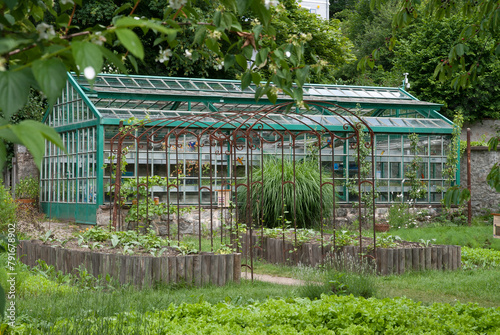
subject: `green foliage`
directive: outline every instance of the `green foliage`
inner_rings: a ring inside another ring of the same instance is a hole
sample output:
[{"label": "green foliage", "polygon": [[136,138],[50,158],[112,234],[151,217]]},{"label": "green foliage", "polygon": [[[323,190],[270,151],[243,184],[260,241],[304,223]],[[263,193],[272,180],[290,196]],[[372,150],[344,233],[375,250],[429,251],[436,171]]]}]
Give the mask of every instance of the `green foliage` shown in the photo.
[{"label": "green foliage", "polygon": [[[435,71],[434,76],[438,76],[440,81],[449,81],[454,89],[459,90],[469,87],[472,83],[477,84],[479,75],[488,71],[487,66],[498,62],[500,51],[498,44],[499,31],[498,8],[498,0],[489,0],[484,2],[464,1],[466,2],[455,1],[443,3],[439,0],[431,0],[424,4],[417,0],[410,0],[398,3],[398,12],[394,15],[392,26],[395,31],[411,25],[422,18],[427,22],[418,30],[424,30],[433,24],[446,22],[452,19],[460,19],[466,22],[449,38],[445,38],[449,44],[440,51],[446,53],[441,63],[434,63]],[[468,44],[479,39],[486,43],[471,53]],[[371,0],[372,9],[386,3],[386,0]],[[397,40],[393,38],[391,42],[391,47],[397,44]],[[466,63],[465,57],[471,60]],[[448,35],[451,30],[445,30]],[[433,39],[428,39],[432,44]],[[366,65],[366,61],[361,64]]]},{"label": "green foliage", "polygon": [[[400,73],[408,72],[411,85],[409,92],[413,94],[422,100],[443,104],[440,112],[449,118],[453,118],[457,110],[462,110],[465,121],[472,122],[486,118],[500,118],[500,101],[498,97],[499,90],[495,84],[500,80],[500,64],[492,57],[487,49],[493,41],[475,36],[464,42],[465,50],[464,54],[457,58],[453,66],[450,65],[449,51],[459,37],[462,30],[470,21],[457,15],[442,20],[426,19],[414,23],[411,29],[407,29],[399,38],[399,42],[394,48],[394,69]],[[485,69],[479,73],[474,72],[469,68],[477,65]],[[444,70],[439,72],[436,66],[451,72],[446,75]],[[473,80],[475,85],[469,87],[469,82]],[[461,87],[465,81],[467,87]],[[457,85],[457,81],[462,84]]]},{"label": "green foliage", "polygon": [[419,145],[419,138],[418,134],[411,133],[408,138],[410,141],[410,150],[413,158],[408,165],[406,171],[405,176],[408,180],[410,184],[410,189],[409,194],[411,199],[414,204],[417,199],[424,197],[427,193],[427,187],[425,183],[420,178],[419,173],[422,167],[423,158],[420,156],[421,148]]},{"label": "green foliage", "polygon": [[471,248],[488,248],[494,250],[500,251],[500,240],[493,238],[491,226],[473,226],[471,227],[454,225],[450,222],[447,226],[427,227],[422,227],[418,229],[404,229],[398,230],[397,234],[404,240],[407,241],[419,242],[421,240],[430,240],[435,239],[434,243],[442,245],[458,245]]},{"label": "green foliage", "polygon": [[446,304],[436,304],[425,306],[405,298],[383,300],[359,298],[352,296],[322,296],[317,302],[299,298],[285,300],[281,299],[270,299],[264,302],[257,302],[248,306],[240,306],[230,303],[211,304],[203,301],[192,304],[173,305],[164,310],[149,311],[142,314],[136,312],[120,313],[111,318],[103,318],[90,313],[87,317],[62,319],[51,325],[40,326],[39,331],[28,324],[23,325],[26,332],[39,333],[63,334],[84,332],[89,335],[106,333],[119,334],[137,334],[146,332],[167,334],[213,332],[221,334],[268,333],[272,331],[276,333],[289,334],[309,333],[314,334],[349,333],[384,333],[396,329],[403,333],[425,333],[431,329],[436,333],[451,333],[458,329],[465,332],[494,333],[500,326],[500,310],[482,308],[472,304],[466,305],[458,303],[453,306]]},{"label": "green foliage", "polygon": [[3,185],[3,181],[0,181],[0,222],[0,231],[6,231],[9,226],[16,223],[16,204],[13,199],[8,189]]},{"label": "green foliage", "polygon": [[19,181],[16,185],[15,192],[16,198],[21,199],[37,199],[39,195],[39,183],[38,179],[30,176],[29,176],[19,180]]},{"label": "green foliage", "polygon": [[407,203],[401,202],[403,203],[397,203],[393,204],[389,207],[388,214],[388,222],[391,227],[400,229],[403,228],[412,228],[416,225],[416,221],[414,216],[410,211],[410,205]]},{"label": "green foliage", "polygon": [[377,86],[392,87],[397,86],[401,83],[402,73],[394,71],[392,71],[394,60],[394,53],[387,48],[388,41],[392,34],[391,27],[392,18],[396,10],[396,1],[389,1],[382,6],[382,8],[373,10],[370,9],[370,0],[362,0],[353,4],[353,8],[349,8],[336,15],[342,22],[342,31],[352,42],[355,46],[354,51],[357,59],[366,60],[367,64],[363,72],[359,72],[357,64],[347,64],[341,67],[336,73],[337,82],[341,83],[370,86]]},{"label": "green foliage", "polygon": [[[278,42],[275,38],[277,31],[271,24],[272,14],[262,0],[228,0],[210,12],[203,2],[172,1],[167,4],[163,2],[149,2],[144,5],[126,3],[109,15],[116,6],[89,2],[81,13],[82,1],[61,1],[56,7],[49,0],[39,1],[8,1],[3,4],[0,22],[4,32],[0,45],[0,108],[4,116],[0,120],[0,165],[4,165],[6,158],[5,141],[24,144],[33,155],[36,164],[40,166],[44,151],[45,139],[61,148],[65,147],[56,131],[45,125],[29,120],[13,125],[11,117],[27,103],[31,87],[39,89],[46,95],[50,105],[59,97],[66,82],[67,71],[73,71],[83,76],[92,84],[105,62],[127,74],[126,64],[138,71],[138,63],[146,59],[157,59],[165,65],[169,64],[170,58],[185,59],[203,63],[213,54],[218,58],[218,68],[233,69],[244,73],[241,84],[246,85],[244,78],[251,77],[254,84],[260,85],[256,92],[256,100],[266,95],[272,102],[276,102],[278,90],[302,102],[302,86],[307,79],[310,68],[321,69],[321,63],[306,64],[304,57],[304,41],[300,39]],[[185,29],[191,29],[196,39],[183,45],[181,50],[175,48],[180,44],[176,37]],[[82,29],[75,15],[77,8],[82,16],[81,23],[98,24]],[[267,78],[261,70],[265,66],[272,67],[272,77]],[[259,50],[259,55],[249,67],[247,62],[251,62],[252,49]],[[161,53],[156,57],[149,52],[161,47]],[[159,18],[152,18],[155,7]],[[248,17],[255,19],[250,24]],[[142,11],[148,15],[136,14]],[[204,12],[209,15],[201,16]]]},{"label": "green foliage", "polygon": [[475,248],[462,247],[461,252],[462,264],[462,268],[466,270],[469,269],[473,269],[478,267],[485,268],[500,268],[500,251],[487,249]]},{"label": "green foliage", "polygon": [[276,37],[279,42],[292,41],[292,45],[304,39],[305,39],[305,47],[304,51],[305,63],[311,66],[311,71],[308,81],[315,83],[330,83],[336,79],[334,73],[341,65],[352,63],[355,59],[353,52],[354,47],[350,40],[342,34],[340,27],[340,21],[335,19],[327,21],[303,8],[298,6],[298,2],[291,0],[286,0],[276,7],[272,9],[273,17],[272,22],[273,26],[277,31]]},{"label": "green foliage", "polygon": [[[121,249],[124,254],[132,254],[138,250],[143,250],[148,252],[155,256],[160,256],[165,250],[170,243],[168,239],[157,236],[153,229],[148,229],[145,234],[140,234],[135,230],[119,231],[115,232],[111,230],[97,226],[87,229],[77,236],[80,246],[94,249],[103,247],[103,245],[98,242],[110,243],[112,247]],[[184,242],[180,242],[180,245],[184,246]]]},{"label": "green foliage", "polygon": [[[320,187],[320,173],[317,160],[307,159],[295,162],[285,158],[281,160],[274,158],[266,158],[263,164],[263,171],[256,167],[252,173],[254,186],[251,191],[252,204],[247,204],[247,195],[246,188],[238,187],[238,204],[240,212],[245,214],[246,206],[251,205],[253,219],[258,222],[262,221],[266,227],[294,226],[302,228],[309,228],[322,223],[323,219],[330,216],[333,208],[333,192],[331,184]],[[291,183],[283,184],[288,181],[295,182],[295,201],[296,207],[294,207],[294,188]],[[259,181],[265,183],[262,187]],[[258,198],[259,202],[255,203]]]},{"label": "green foliage", "polygon": [[460,136],[464,120],[461,112],[459,111],[453,120],[453,131],[450,143],[445,166],[443,172],[443,176],[446,180],[446,184],[450,186],[446,191],[444,198],[443,197],[442,202],[448,209],[452,204],[455,205],[464,206],[465,202],[470,199],[470,191],[460,186],[455,186],[453,185],[456,179],[460,152]]},{"label": "green foliage", "polygon": [[87,241],[90,240],[99,242],[103,242],[109,239],[111,235],[110,231],[97,225],[90,228],[86,228],[86,230],[80,235],[83,239]]}]

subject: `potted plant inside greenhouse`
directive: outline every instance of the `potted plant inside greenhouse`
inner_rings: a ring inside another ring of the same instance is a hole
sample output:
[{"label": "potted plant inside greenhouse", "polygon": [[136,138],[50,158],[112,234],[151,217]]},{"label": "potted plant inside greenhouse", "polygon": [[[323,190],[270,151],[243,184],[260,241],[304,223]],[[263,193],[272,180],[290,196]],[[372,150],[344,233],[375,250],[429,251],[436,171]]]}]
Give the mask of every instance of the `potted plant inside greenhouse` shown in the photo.
[{"label": "potted plant inside greenhouse", "polygon": [[37,179],[33,177],[29,176],[18,180],[20,181],[16,184],[15,191],[16,201],[19,203],[35,205],[37,201],[39,193],[39,183]]}]

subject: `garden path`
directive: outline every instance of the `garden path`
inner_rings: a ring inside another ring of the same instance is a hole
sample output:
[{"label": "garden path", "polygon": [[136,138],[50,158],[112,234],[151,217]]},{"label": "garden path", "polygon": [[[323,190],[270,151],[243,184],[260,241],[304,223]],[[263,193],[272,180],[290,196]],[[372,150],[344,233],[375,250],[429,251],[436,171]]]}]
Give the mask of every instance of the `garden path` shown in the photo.
[{"label": "garden path", "polygon": [[[255,274],[254,272],[253,278],[254,276],[254,280],[285,285],[296,286],[303,285],[305,281],[294,279],[295,278],[284,277],[280,277],[263,274]],[[248,271],[243,271],[241,275],[241,278],[250,280],[251,278],[251,273]]]}]

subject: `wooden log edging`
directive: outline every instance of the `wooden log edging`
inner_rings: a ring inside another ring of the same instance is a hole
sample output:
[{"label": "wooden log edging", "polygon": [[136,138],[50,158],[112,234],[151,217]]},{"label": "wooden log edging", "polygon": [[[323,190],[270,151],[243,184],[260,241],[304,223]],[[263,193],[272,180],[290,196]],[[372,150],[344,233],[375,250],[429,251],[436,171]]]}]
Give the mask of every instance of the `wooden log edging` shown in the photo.
[{"label": "wooden log edging", "polygon": [[[401,274],[411,271],[438,270],[456,270],[461,268],[461,247],[453,245],[434,245],[429,247],[413,248],[377,248],[375,256],[364,247],[362,251],[366,260],[375,264],[377,273],[382,275]],[[286,259],[283,259],[283,240],[266,237],[262,239],[251,239],[255,243],[259,243],[259,247],[253,247],[254,256],[271,263],[278,264],[298,265],[300,263],[304,265],[313,266],[327,262],[333,263],[337,268],[348,268],[353,260],[359,260],[359,247],[351,246],[338,247],[334,252],[331,245],[325,246],[326,258],[322,256],[320,244],[305,243],[295,248],[287,247],[294,252],[286,252]],[[248,234],[242,237],[242,251],[248,253],[246,246],[249,241]]]},{"label": "wooden log edging", "polygon": [[99,274],[103,279],[107,275],[123,284],[132,284],[139,287],[149,287],[157,283],[164,284],[173,284],[182,283],[187,285],[202,286],[209,284],[221,286],[231,282],[239,283],[241,276],[241,254],[220,254],[206,253],[195,255],[160,257],[154,257],[146,255],[133,255],[111,254],[98,252],[64,249],[59,246],[44,245],[39,241],[31,241],[21,240],[17,248],[17,256],[21,262],[31,267],[37,266],[37,260],[43,260],[47,265],[54,266],[55,270],[65,274],[72,273],[80,266],[85,267],[87,271],[97,278]]}]

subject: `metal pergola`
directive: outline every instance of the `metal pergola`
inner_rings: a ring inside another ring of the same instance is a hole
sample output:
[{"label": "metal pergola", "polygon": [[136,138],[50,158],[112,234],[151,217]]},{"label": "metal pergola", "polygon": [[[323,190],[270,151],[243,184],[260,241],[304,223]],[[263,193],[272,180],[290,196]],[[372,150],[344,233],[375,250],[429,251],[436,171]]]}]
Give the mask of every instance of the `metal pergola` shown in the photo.
[{"label": "metal pergola", "polygon": [[[239,81],[102,74],[98,76],[92,86],[83,78],[68,73],[68,80],[62,95],[45,115],[44,122],[59,132],[66,146],[66,154],[48,142],[41,172],[41,204],[44,212],[53,217],[85,223],[95,223],[96,210],[108,200],[105,185],[111,178],[103,168],[109,158],[109,141],[117,132],[121,121],[147,119],[151,120],[185,116],[190,117],[212,113],[220,118],[241,110],[241,116],[234,119],[232,124],[248,122],[244,112],[257,111],[272,103],[264,97],[255,101],[255,85],[242,90]],[[395,200],[396,192],[405,193],[405,165],[410,161],[408,135],[412,133],[419,134],[424,159],[421,173],[428,188],[428,193],[422,203],[438,203],[442,197],[440,189],[446,187],[443,172],[454,124],[438,112],[441,105],[418,100],[400,88],[392,88],[309,84],[304,86],[304,100],[313,101],[315,107],[294,110],[336,132],[347,132],[344,120],[349,117],[344,108],[362,117],[375,133],[376,176],[379,182],[379,203],[389,203]],[[352,168],[349,162],[349,142],[338,146],[334,144],[323,150],[335,150],[345,160],[341,162],[331,162],[332,166],[342,177],[347,178]],[[307,122],[288,118],[284,109],[269,116],[273,121],[287,129],[298,131],[307,129]],[[141,171],[141,161],[135,161],[126,173],[125,178],[143,173],[151,174],[155,171]],[[214,117],[207,117],[192,127],[203,128],[204,124],[218,122]],[[278,104],[292,100],[283,94],[278,94]],[[349,203],[349,193],[344,190],[342,201]],[[331,114],[332,106],[336,106],[338,115]],[[184,140],[188,146],[190,140],[187,136]],[[183,159],[190,160],[187,153]]]}]

